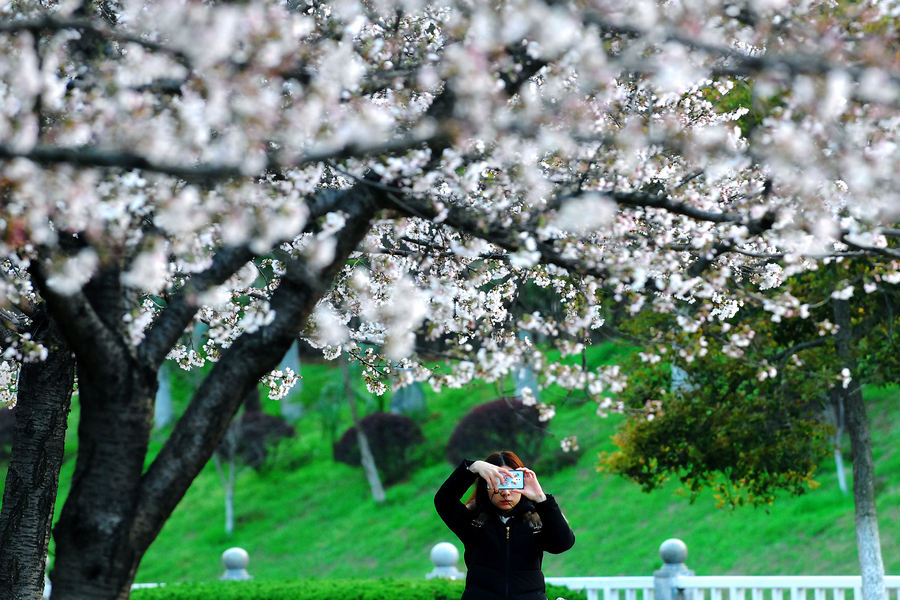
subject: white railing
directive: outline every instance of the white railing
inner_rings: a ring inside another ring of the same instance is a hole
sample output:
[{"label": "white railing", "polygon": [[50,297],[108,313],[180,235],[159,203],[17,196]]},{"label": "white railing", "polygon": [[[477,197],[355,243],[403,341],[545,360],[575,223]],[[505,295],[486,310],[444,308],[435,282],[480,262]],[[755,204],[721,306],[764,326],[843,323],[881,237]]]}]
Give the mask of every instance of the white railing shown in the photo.
[{"label": "white railing", "polygon": [[[668,580],[678,596],[686,600],[862,600],[861,577],[857,576],[705,576],[677,575]],[[547,584],[559,585],[574,590],[586,590],[588,600],[655,600],[655,578],[651,576],[637,577],[546,577]],[[885,576],[885,583],[889,600],[900,600],[900,576]]]},{"label": "white railing", "polygon": [[546,583],[566,587],[572,590],[586,590],[588,600],[600,600],[599,592],[603,591],[603,600],[620,600],[620,594],[624,594],[624,600],[654,600],[654,576],[624,576],[622,577],[549,577],[545,578]]},{"label": "white railing", "polygon": [[[696,576],[685,564],[688,548],[681,540],[671,539],[662,543],[659,552],[664,564],[653,576],[633,577],[547,577],[546,583],[568,587],[572,590],[585,590],[588,600],[599,600],[602,591],[602,600],[863,600],[861,576]],[[886,600],[900,600],[900,576],[885,576]]]}]

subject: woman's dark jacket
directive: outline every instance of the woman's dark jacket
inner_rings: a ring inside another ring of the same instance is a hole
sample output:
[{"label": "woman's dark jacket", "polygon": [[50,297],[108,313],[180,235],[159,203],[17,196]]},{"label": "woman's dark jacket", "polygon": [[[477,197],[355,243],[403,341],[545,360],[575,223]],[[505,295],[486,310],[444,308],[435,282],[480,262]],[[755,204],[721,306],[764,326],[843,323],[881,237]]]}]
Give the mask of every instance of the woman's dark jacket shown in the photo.
[{"label": "woman's dark jacket", "polygon": [[459,500],[479,475],[467,470],[473,461],[465,460],[450,476],[435,495],[435,504],[438,514],[465,546],[464,559],[467,567],[466,588],[461,600],[546,600],[544,576],[541,570],[544,551],[555,554],[564,552],[573,546],[575,537],[553,497],[549,494],[544,502],[532,503],[523,496],[510,513],[513,517],[505,523],[500,519],[500,511],[492,503],[471,511]]}]

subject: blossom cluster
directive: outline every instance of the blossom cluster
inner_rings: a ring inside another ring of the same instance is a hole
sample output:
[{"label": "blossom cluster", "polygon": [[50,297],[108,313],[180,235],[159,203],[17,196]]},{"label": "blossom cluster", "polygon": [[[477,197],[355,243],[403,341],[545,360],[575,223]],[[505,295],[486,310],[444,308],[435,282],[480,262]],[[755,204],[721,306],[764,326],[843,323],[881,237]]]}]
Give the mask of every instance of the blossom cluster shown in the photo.
[{"label": "blossom cluster", "polygon": [[[75,299],[98,275],[112,271],[135,300],[120,314],[122,342],[137,349],[176,295],[189,292],[197,313],[167,357],[189,370],[221,359],[238,339],[279,325],[271,300],[285,281],[301,282],[316,293],[316,307],[296,333],[331,360],[345,353],[363,364],[367,388],[377,394],[409,381],[427,381],[436,389],[502,381],[524,364],[534,371],[540,389],[582,390],[605,415],[628,380],[616,367],[596,369],[577,362],[613,314],[670,313],[684,333],[722,322],[722,336],[669,354],[691,364],[718,343],[725,355],[740,359],[756,331],[725,328],[747,303],[764,306],[775,323],[809,316],[809,303],[782,291],[784,281],[852,253],[874,257],[864,282],[839,282],[829,297],[844,300],[900,281],[900,261],[889,243],[899,214],[893,175],[900,169],[898,56],[864,36],[890,16],[861,7],[851,17],[829,4],[813,15],[805,1],[752,2],[753,19],[734,14],[733,3],[690,0],[678,3],[512,0],[476,5],[463,1],[431,6],[414,0],[340,3],[256,0],[235,4],[126,0],[113,6],[114,18],[77,19],[66,2],[53,9],[12,4],[0,9],[11,22],[0,34],[0,254],[3,258],[0,305],[11,314],[27,314],[36,301],[32,265],[40,265],[45,291]],[[328,201],[356,189],[381,199],[370,229],[333,278],[323,276],[345,239],[353,207]],[[191,292],[226,251],[245,247],[251,257],[216,284]],[[45,351],[23,334],[10,335],[2,356],[13,361],[40,359]],[[273,397],[282,397],[296,379],[292,373],[275,371],[263,378]],[[91,55],[75,42],[87,34],[103,41],[104,51]],[[640,355],[648,363],[664,360],[662,348]],[[449,369],[425,368],[436,356],[450,360]],[[823,337],[839,330],[828,321],[817,324]],[[531,398],[546,419],[555,407],[537,400]],[[778,376],[775,367],[759,370],[759,378]]]}]

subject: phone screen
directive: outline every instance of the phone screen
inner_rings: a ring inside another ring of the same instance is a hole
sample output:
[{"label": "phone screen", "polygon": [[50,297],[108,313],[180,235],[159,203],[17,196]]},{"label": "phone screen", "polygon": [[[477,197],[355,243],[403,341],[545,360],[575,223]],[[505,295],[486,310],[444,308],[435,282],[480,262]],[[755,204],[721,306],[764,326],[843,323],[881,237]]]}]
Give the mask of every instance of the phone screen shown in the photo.
[{"label": "phone screen", "polygon": [[511,475],[502,477],[499,484],[498,489],[524,489],[524,473],[521,471],[512,471]]}]

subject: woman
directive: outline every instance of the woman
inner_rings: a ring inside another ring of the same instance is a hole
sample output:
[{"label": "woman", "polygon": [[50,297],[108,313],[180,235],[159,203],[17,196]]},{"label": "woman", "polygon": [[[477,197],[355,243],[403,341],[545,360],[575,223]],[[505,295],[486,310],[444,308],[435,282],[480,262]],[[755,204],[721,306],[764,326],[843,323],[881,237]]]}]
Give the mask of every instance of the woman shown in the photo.
[{"label": "woman", "polygon": [[[511,451],[494,452],[483,461],[464,460],[441,487],[434,498],[438,514],[465,546],[464,558],[468,570],[463,600],[546,600],[544,576],[541,570],[544,551],[558,555],[574,545],[574,535],[553,497],[544,493],[534,471],[524,467],[520,459]],[[499,480],[513,470],[524,471],[524,488],[520,490],[498,490]],[[465,505],[459,500],[474,481],[476,485],[475,492]]]}]

